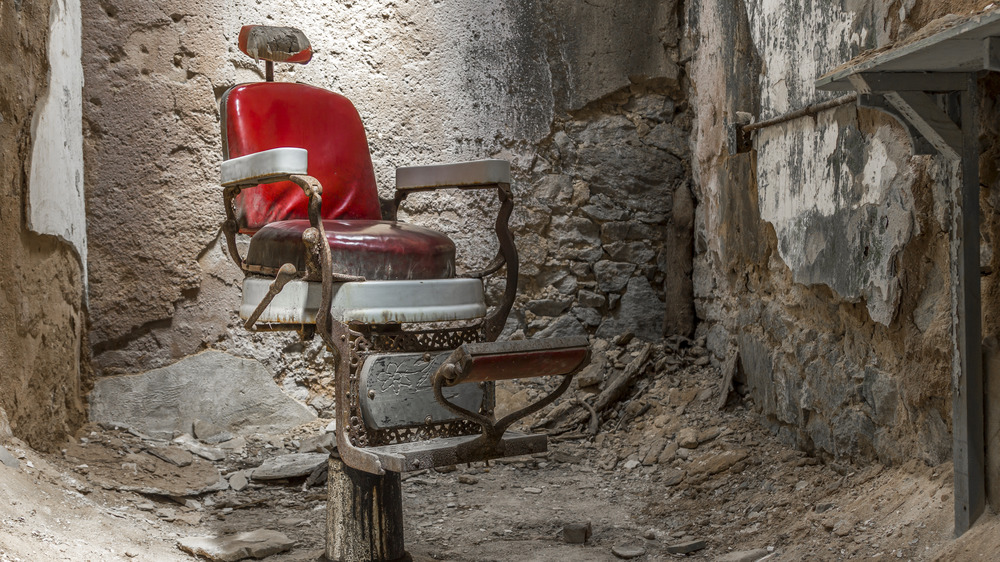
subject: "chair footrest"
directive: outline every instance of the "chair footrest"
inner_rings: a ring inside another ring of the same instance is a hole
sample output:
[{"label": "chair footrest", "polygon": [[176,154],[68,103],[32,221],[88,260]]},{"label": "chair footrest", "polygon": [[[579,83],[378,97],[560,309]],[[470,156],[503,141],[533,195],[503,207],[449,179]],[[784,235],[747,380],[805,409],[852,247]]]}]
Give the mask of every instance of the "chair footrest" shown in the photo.
[{"label": "chair footrest", "polygon": [[526,455],[547,451],[547,435],[532,435],[508,431],[501,440],[491,447],[477,440],[481,436],[475,435],[455,437],[437,438],[421,441],[365,448],[366,452],[372,453],[378,456],[384,469],[393,472],[405,472],[444,466],[489,460],[497,458]]}]

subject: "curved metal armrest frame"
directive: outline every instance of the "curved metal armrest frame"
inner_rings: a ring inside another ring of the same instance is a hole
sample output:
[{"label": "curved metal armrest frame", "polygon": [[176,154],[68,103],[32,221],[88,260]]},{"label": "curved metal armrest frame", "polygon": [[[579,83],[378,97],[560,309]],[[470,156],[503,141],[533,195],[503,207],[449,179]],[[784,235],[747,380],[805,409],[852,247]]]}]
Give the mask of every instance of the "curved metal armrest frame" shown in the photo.
[{"label": "curved metal armrest frame", "polygon": [[495,188],[501,204],[495,224],[495,230],[499,244],[498,253],[484,269],[466,273],[462,277],[477,278],[481,279],[498,271],[506,264],[506,284],[503,299],[484,319],[483,326],[487,341],[494,341],[501,333],[516,297],[519,263],[517,250],[509,226],[509,221],[513,208],[513,197],[509,183],[438,186],[397,189],[393,200],[385,202],[385,219],[396,220],[398,208],[410,193],[446,189],[484,189]]},{"label": "curved metal armrest frame", "polygon": [[[322,184],[312,176],[291,174],[272,181],[286,180],[291,181],[300,187],[309,199],[308,212],[310,227],[303,232],[302,239],[306,247],[306,272],[299,272],[291,262],[283,264],[270,287],[268,293],[245,323],[247,330],[252,329],[257,319],[271,301],[290,280],[297,278],[312,280],[319,279],[323,281],[323,290],[320,310],[317,316],[317,326],[322,333],[328,333],[321,326],[321,318],[326,322],[329,318],[329,309],[332,298],[332,284],[335,278],[339,281],[363,281],[364,278],[333,273],[331,256],[321,215],[322,197]],[[248,272],[243,258],[239,253],[236,241],[238,226],[233,205],[234,198],[244,189],[257,187],[256,182],[247,184],[226,186],[223,195],[227,218],[222,227],[231,257],[243,272]]]},{"label": "curved metal armrest frame", "polygon": [[[460,417],[480,425],[483,430],[482,435],[467,447],[489,450],[496,446],[510,426],[517,421],[540,410],[553,402],[567,390],[574,376],[590,362],[590,351],[588,347],[579,362],[567,372],[563,371],[563,379],[558,387],[543,398],[498,420],[461,407],[447,399],[443,393],[443,387],[481,380],[468,376],[472,361],[467,345],[455,351],[449,358],[431,377],[434,394],[437,402]],[[574,345],[579,346],[587,346],[587,340],[574,341],[579,338],[561,338],[563,339],[541,340],[539,346],[548,346],[553,350]],[[561,376],[558,371],[548,374]]]}]

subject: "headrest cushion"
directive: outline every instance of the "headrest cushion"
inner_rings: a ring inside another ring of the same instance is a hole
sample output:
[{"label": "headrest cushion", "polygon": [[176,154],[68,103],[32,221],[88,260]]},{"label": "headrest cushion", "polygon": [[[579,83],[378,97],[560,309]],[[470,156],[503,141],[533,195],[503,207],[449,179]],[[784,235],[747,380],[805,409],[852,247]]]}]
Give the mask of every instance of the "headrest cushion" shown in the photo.
[{"label": "headrest cushion", "polygon": [[266,61],[305,64],[311,59],[312,53],[310,44],[304,33],[297,28],[256,25],[242,26],[239,36],[238,45],[240,50],[256,60],[262,59]]}]

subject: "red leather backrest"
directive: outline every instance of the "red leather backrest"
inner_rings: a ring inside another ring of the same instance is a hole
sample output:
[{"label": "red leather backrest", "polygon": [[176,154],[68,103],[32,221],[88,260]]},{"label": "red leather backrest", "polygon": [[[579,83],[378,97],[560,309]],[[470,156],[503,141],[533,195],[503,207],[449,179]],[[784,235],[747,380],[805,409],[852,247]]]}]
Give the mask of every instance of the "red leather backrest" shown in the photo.
[{"label": "red leather backrest", "polygon": [[[353,104],[344,96],[319,88],[302,84],[275,82],[262,82],[232,87],[223,98],[221,105],[225,158],[233,158],[268,149],[282,147],[305,148],[308,152],[308,173],[318,179],[323,187],[322,217],[326,219],[380,219],[380,209],[371,159],[363,124]],[[244,190],[236,199],[236,210],[241,232],[251,233],[269,223],[282,220],[307,218],[307,199],[300,188],[291,182],[278,182]]]}]

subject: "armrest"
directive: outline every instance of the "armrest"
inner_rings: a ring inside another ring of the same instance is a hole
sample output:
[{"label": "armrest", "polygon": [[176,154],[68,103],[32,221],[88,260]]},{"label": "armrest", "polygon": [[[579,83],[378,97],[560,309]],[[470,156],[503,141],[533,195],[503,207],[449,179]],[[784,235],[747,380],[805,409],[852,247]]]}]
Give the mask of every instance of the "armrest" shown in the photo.
[{"label": "armrest", "polygon": [[573,374],[589,362],[589,339],[585,336],[571,336],[571,337],[493,342],[467,343],[455,350],[433,376],[432,383],[447,386],[468,383]]},{"label": "armrest", "polygon": [[[465,343],[453,352],[431,377],[431,381],[436,400],[445,408],[465,419],[478,424],[483,428],[482,440],[486,446],[492,446],[499,442],[507,428],[516,421],[541,409],[553,402],[568,389],[574,375],[590,362],[589,339],[585,336],[563,338],[493,342]],[[563,375],[563,380],[557,388],[541,399],[496,421],[492,417],[468,410],[450,401],[444,396],[443,387],[457,384],[551,375]]]},{"label": "armrest", "polygon": [[291,175],[305,175],[307,171],[308,154],[306,149],[289,147],[283,147],[263,151],[224,161],[221,165],[221,184],[225,187],[233,187],[248,186],[284,180],[289,180]]},{"label": "armrest", "polygon": [[480,278],[494,273],[506,264],[507,280],[503,300],[484,320],[484,329],[488,341],[493,341],[499,336],[515,299],[518,275],[518,255],[508,223],[513,209],[513,196],[510,188],[511,178],[509,161],[488,159],[458,163],[422,166],[400,167],[396,169],[396,190],[394,200],[387,203],[382,215],[388,220],[395,220],[399,206],[410,193],[448,188],[470,189],[496,188],[501,204],[495,228],[500,247],[497,256],[484,270],[467,273],[466,277]]},{"label": "armrest", "polygon": [[396,191],[411,192],[447,188],[486,188],[501,184],[511,184],[510,166],[509,161],[493,159],[466,162],[420,166],[400,167],[396,169]]}]

